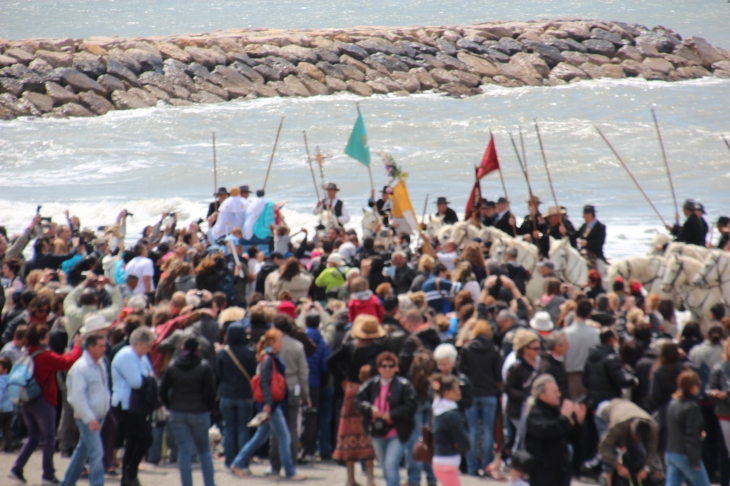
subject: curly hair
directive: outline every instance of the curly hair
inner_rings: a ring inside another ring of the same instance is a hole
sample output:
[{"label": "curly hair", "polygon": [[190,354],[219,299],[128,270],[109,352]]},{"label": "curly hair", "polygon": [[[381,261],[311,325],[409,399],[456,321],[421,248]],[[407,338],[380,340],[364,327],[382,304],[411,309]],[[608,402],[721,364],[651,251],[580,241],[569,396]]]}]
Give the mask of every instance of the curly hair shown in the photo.
[{"label": "curly hair", "polygon": [[470,242],[464,249],[462,254],[465,260],[469,262],[472,265],[478,268],[485,268],[486,264],[484,258],[481,248],[479,244],[475,242]]},{"label": "curly hair", "polygon": [[289,257],[284,263],[281,268],[280,273],[280,278],[285,281],[290,281],[300,273],[299,261],[294,257]]}]

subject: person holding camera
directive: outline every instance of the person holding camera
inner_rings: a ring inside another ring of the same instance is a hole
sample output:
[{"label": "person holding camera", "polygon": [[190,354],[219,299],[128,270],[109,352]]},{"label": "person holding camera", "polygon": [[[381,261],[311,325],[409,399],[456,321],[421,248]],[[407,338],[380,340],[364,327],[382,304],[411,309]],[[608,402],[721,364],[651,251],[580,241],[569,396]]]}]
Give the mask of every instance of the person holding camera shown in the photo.
[{"label": "person holding camera", "polygon": [[399,465],[404,452],[404,446],[408,441],[415,427],[414,415],[417,409],[416,390],[408,380],[398,375],[398,358],[392,352],[384,351],[377,356],[376,363],[377,374],[364,383],[360,388],[356,397],[357,410],[361,414],[364,428],[372,437],[372,442],[386,482],[386,486],[400,486]]},{"label": "person holding camera", "polygon": [[[529,486],[569,486],[571,482],[571,464],[569,444],[577,440],[581,433],[582,425],[586,415],[586,405],[563,399],[561,406],[561,394],[554,377],[545,373],[534,380],[531,389],[531,405],[527,414],[524,443],[526,452],[532,457],[523,472],[529,474]],[[514,467],[519,467],[512,462]]]},{"label": "person holding camera", "polygon": [[[97,277],[93,272],[89,271],[84,282],[74,288],[66,297],[63,302],[64,314],[66,318],[66,329],[68,336],[68,345],[72,341],[75,335],[81,328],[87,315],[92,314],[98,314],[108,322],[113,322],[119,314],[122,308],[123,300],[119,289],[114,282],[103,277]],[[112,305],[99,310],[99,292],[107,285],[111,286]]]}]

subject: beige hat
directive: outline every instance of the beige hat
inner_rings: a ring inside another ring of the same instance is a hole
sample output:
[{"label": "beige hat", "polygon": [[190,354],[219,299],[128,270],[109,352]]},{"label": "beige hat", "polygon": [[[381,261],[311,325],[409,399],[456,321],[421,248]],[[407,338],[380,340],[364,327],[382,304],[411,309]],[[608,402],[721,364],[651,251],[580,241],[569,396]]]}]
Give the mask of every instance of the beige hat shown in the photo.
[{"label": "beige hat", "polygon": [[88,314],[84,320],[84,326],[80,330],[80,334],[84,336],[100,331],[109,329],[110,325],[101,315],[95,314]]},{"label": "beige hat", "polygon": [[376,339],[385,336],[386,333],[384,329],[379,323],[377,319],[373,316],[365,314],[361,314],[355,318],[352,329],[352,334],[355,338],[362,339]]},{"label": "beige hat", "polygon": [[547,211],[545,215],[546,217],[562,215],[565,215],[567,212],[564,208],[555,206],[550,206]]},{"label": "beige hat", "polygon": [[526,329],[518,329],[515,334],[513,340],[513,349],[517,352],[523,348],[527,346],[533,342],[538,340],[538,336],[534,333]]},{"label": "beige hat", "polygon": [[327,263],[335,263],[336,266],[342,266],[346,265],[346,263],[342,256],[337,253],[333,253],[329,255],[327,259]]}]

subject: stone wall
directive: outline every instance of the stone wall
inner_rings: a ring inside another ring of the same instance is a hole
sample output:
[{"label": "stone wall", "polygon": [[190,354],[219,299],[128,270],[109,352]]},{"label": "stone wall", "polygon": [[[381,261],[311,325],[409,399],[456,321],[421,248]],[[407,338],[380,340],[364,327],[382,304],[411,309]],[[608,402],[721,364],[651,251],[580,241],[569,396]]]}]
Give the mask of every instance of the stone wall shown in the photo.
[{"label": "stone wall", "polygon": [[495,22],[444,27],[400,28],[370,27],[316,30],[235,29],[203,34],[139,38],[94,37],[87,39],[29,39],[21,41],[0,41],[0,120],[26,116],[62,117],[102,115],[109,111],[148,107],[163,103],[179,106],[195,103],[217,103],[239,98],[313,96],[347,91],[362,96],[391,93],[400,95],[428,91],[459,97],[480,94],[482,86],[494,84],[508,87],[561,85],[588,79],[638,77],[648,80],[674,81],[712,76],[730,78],[730,51],[712,46],[698,36],[685,39],[671,29],[602,21],[572,19],[524,22]]}]

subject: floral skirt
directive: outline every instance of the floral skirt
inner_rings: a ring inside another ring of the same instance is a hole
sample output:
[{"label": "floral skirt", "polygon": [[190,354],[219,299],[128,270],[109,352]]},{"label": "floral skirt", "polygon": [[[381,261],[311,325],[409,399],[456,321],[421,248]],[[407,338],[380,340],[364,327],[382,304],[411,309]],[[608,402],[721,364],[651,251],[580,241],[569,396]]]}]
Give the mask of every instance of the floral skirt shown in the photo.
[{"label": "floral skirt", "polygon": [[333,455],[334,459],[347,462],[374,459],[375,455],[370,436],[366,434],[363,427],[362,418],[356,409],[355,398],[361,384],[347,381],[343,381],[344,398],[338,430],[337,437],[337,445]]}]

